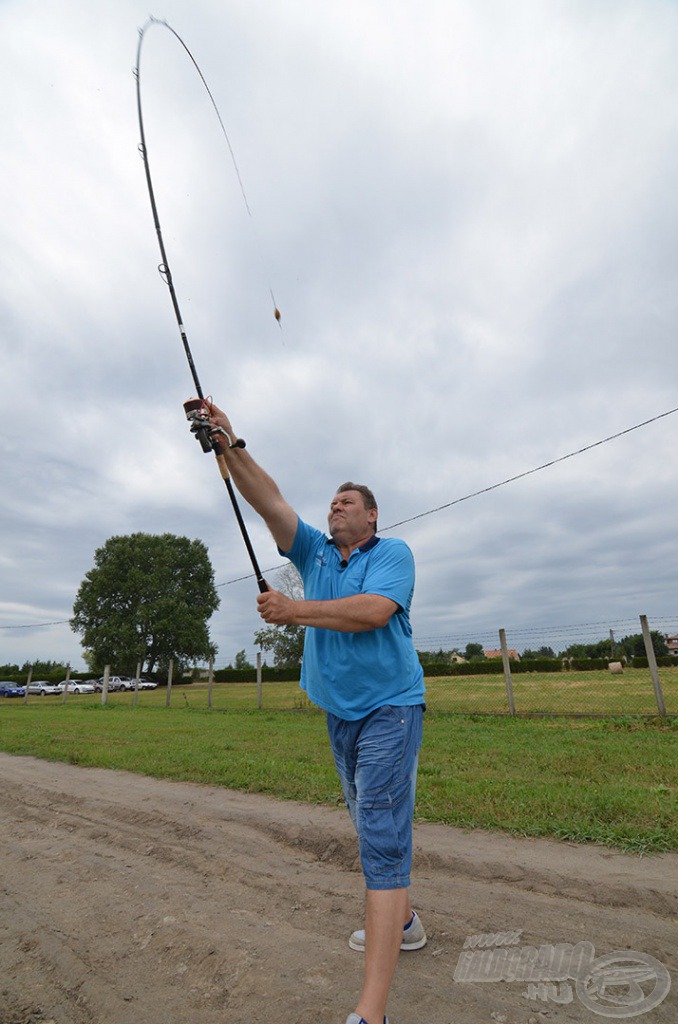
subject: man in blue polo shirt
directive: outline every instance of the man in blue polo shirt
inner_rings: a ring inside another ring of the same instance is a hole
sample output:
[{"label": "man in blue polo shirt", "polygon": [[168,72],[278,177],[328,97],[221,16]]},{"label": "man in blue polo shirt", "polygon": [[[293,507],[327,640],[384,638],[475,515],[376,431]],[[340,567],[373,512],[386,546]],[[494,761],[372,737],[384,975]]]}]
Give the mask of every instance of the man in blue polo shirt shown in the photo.
[{"label": "man in blue polo shirt", "polygon": [[[413,645],[409,614],[414,586],[414,561],[408,546],[401,540],[377,537],[377,504],[368,487],[349,482],[340,486],[330,504],[328,523],[330,538],[302,521],[283,497],[275,481],[242,448],[223,445],[221,456],[239,492],[266,522],[280,550],[298,568],[304,584],[304,600],[295,601],[272,589],[256,598],[263,621],[276,625],[304,625],[306,629],[301,684],[312,701],[326,710],[330,742],[346,802],[359,838],[361,862],[366,884],[365,928],[350,935],[350,948],[365,951],[365,977],[359,1003],[345,1024],[380,1024],[385,1018],[386,1002],[400,949],[419,949],[427,942],[423,926],[409,903],[412,829],[418,753],[421,745],[424,692],[423,673]],[[230,422],[222,411],[210,404],[211,427],[235,440]]]}]

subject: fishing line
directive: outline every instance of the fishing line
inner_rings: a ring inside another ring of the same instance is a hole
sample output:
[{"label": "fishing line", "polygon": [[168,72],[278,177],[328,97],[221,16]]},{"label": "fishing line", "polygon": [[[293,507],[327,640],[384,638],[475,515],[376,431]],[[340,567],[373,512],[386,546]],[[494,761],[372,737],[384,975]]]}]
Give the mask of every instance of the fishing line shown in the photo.
[{"label": "fishing line", "polygon": [[[137,55],[137,63],[134,73],[138,85],[139,75],[141,46],[144,34],[149,27],[154,24],[161,26],[169,30],[182,47],[200,78],[219,123],[220,129],[227,146],[238,183],[243,202],[257,246],[258,257],[262,266],[264,262],[262,254],[261,242],[237,162],[233,148],[222,117],[213,94],[194,56],[184,41],[166,20],[158,19],[151,16],[146,24],[139,32],[140,37]],[[282,318],[272,288],[269,282],[268,289],[273,307],[274,316],[282,330]],[[137,92],[139,98],[139,88]]]},{"label": "fishing line", "polygon": [[[133,71],[136,81],[137,106],[140,137],[139,151],[143,159],[148,192],[161,258],[158,270],[168,287],[184,350],[193,380],[198,399],[187,402],[184,406],[187,417],[191,423],[191,430],[196,436],[205,452],[214,451],[221,475],[227,488],[235,516],[252,565],[259,589],[262,593],[269,590],[262,574],[240,510],[225,458],[221,451],[221,442],[216,439],[211,429],[206,413],[206,403],[189,343],[181,312],[162,233],[150,169],[142,109],[141,92],[141,53],[145,32],[152,24],[166,27],[179,42],[189,57],[207,92],[216,113],[229,149],[245,205],[251,220],[251,212],[230,141],[213,96],[195,59],[183,40],[167,22],[151,17],[139,32],[136,66]],[[228,446],[232,448],[245,448],[245,442],[240,439],[233,440],[227,438]],[[270,288],[275,318],[280,324],[281,316]]]}]

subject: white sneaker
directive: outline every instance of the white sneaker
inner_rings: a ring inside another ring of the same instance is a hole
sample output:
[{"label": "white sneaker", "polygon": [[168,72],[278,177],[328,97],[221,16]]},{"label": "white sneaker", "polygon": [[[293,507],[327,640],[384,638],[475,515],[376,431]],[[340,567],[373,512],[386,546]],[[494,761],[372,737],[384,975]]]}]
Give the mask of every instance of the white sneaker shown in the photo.
[{"label": "white sneaker", "polygon": [[[346,1024],[365,1024],[364,1019],[360,1017],[357,1013],[351,1013],[347,1019]],[[389,1024],[388,1018],[384,1016],[384,1024]]]},{"label": "white sneaker", "polygon": [[[413,911],[413,916],[408,927],[403,930],[403,940],[400,946],[400,950],[410,951],[417,950],[423,947],[427,941],[425,930],[417,913]],[[365,930],[355,930],[349,938],[349,945],[351,949],[361,952],[365,951]],[[356,1022],[350,1021],[350,1024],[360,1024],[360,1017]]]}]

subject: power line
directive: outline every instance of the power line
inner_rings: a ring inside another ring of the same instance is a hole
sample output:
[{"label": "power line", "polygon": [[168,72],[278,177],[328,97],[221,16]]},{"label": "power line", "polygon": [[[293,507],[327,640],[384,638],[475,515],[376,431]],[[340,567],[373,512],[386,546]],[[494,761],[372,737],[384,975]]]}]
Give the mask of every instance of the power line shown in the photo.
[{"label": "power line", "polygon": [[[602,634],[612,629],[615,633],[633,635],[639,634],[638,618],[631,618],[562,625],[518,627],[506,627],[507,640],[512,640],[523,646],[529,641],[537,641],[547,639],[577,639],[584,643],[587,639],[606,639]],[[480,630],[441,633],[431,636],[415,636],[415,643],[420,649],[424,646],[434,646],[441,647],[444,643],[454,647],[464,642],[482,640],[496,635],[498,629],[490,626]],[[678,616],[653,616],[649,618],[653,626],[661,626],[665,629],[667,623],[676,623]]]},{"label": "power line", "polygon": [[[678,412],[678,407],[669,410],[586,446],[533,468],[429,510],[382,528],[380,532],[385,532],[449,508],[460,503],[529,476],[607,443],[641,428]],[[11,626],[0,626],[2,630],[38,628],[67,623],[71,620],[59,620],[54,622]],[[256,574],[248,574],[215,585],[219,588],[254,578]],[[268,573],[282,569],[288,563],[283,563],[262,571]]]},{"label": "power line", "polygon": [[430,510],[400,521],[383,528],[381,532],[384,532],[433,514],[475,497],[516,481],[586,452],[663,418],[678,412],[678,406],[668,411],[567,454],[536,467],[464,496]]},{"label": "power line", "polygon": [[[386,532],[395,528],[447,509],[472,498],[489,492],[543,470],[595,448],[678,412],[678,406],[670,410],[590,444],[531,469],[518,474],[432,509],[381,528],[380,533]],[[255,577],[253,573],[216,585],[220,587],[226,586]],[[284,567],[284,563],[263,571],[267,573],[279,570]]]},{"label": "power line", "polygon": [[30,629],[39,628],[69,623],[71,620],[56,620],[58,621],[39,623],[4,626],[0,626],[0,629],[6,630],[23,629]]}]

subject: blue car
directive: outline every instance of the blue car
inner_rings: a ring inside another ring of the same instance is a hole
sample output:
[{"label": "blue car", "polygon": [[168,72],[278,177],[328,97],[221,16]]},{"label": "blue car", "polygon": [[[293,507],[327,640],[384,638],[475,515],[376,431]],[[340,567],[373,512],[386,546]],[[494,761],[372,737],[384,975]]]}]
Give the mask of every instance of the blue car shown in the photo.
[{"label": "blue car", "polygon": [[25,687],[19,686],[13,682],[4,681],[0,681],[0,697],[10,698],[11,697],[23,697],[25,693]]}]

